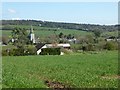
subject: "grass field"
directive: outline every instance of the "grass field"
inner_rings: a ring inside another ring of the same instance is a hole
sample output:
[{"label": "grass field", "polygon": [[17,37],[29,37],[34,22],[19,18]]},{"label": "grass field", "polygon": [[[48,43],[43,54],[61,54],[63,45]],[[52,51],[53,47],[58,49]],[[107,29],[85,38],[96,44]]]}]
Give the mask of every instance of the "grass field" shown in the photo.
[{"label": "grass field", "polygon": [[[43,37],[47,36],[52,35],[54,34],[54,30],[57,35],[58,34],[62,32],[63,33],[66,35],[70,34],[75,35],[81,35],[81,36],[85,35],[92,34],[92,33],[84,31],[78,30],[64,29],[50,28],[46,27],[34,26],[33,25],[35,35],[38,36]],[[25,28],[29,30],[30,30],[31,27],[28,25],[11,25],[9,26],[13,28],[16,27]],[[0,32],[2,32],[2,35],[6,36],[10,36],[12,31],[10,30],[5,30],[1,31],[0,29]],[[56,30],[57,31],[55,31],[55,30]],[[29,34],[29,31],[28,32]]]},{"label": "grass field", "polygon": [[99,52],[94,54],[88,53],[80,53],[72,55],[54,56],[17,56],[12,57],[12,56],[3,57],[3,61],[2,59],[3,65],[2,67],[3,71],[3,87],[11,87],[18,88],[22,87],[31,88],[48,88],[45,84],[44,82],[47,80],[50,81],[54,81],[59,82],[65,85],[70,87],[74,87],[85,88],[85,87],[89,88],[93,87],[92,88],[96,87],[99,88],[117,88],[118,86],[117,87],[118,79],[117,81],[118,75],[117,77],[118,61],[118,55],[117,51],[107,51],[102,52]]},{"label": "grass field", "polygon": [[[74,35],[78,35],[82,36],[90,34],[92,34],[84,31],[72,30],[64,30],[66,29],[62,30],[64,29],[55,31],[55,33],[54,32],[53,30],[49,31],[50,30],[38,30],[34,31],[35,35],[41,37],[45,37],[50,35],[54,35],[56,33],[57,35],[62,32],[63,33],[66,35],[70,34]],[[2,30],[2,35],[5,36],[11,36],[11,32],[13,32],[9,30],[8,32],[8,30],[4,30],[3,32]]]},{"label": "grass field", "polygon": [[[47,27],[33,26],[35,35],[41,37],[47,37],[45,36],[53,35],[54,34],[54,30],[56,30],[55,33],[58,34],[61,32],[65,34],[66,35],[71,34],[77,36],[83,36],[91,34],[94,34],[89,32],[79,30],[67,29],[63,29],[51,28]],[[101,37],[102,36],[107,35],[118,36],[118,31],[114,31],[110,32],[106,32],[102,33]],[[28,25],[10,25],[8,26],[14,28],[15,27],[24,28],[29,30],[30,28],[30,26]],[[1,31],[0,29],[0,32],[2,32],[2,35],[5,36],[10,36],[12,31],[10,30],[5,30]]]}]

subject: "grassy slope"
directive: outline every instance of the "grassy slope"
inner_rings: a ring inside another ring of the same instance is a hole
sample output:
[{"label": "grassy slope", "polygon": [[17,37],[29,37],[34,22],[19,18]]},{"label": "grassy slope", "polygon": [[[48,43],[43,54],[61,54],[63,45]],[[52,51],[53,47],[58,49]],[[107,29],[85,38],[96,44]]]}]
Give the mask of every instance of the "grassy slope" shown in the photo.
[{"label": "grassy slope", "polygon": [[[68,55],[60,56],[31,56],[7,57],[3,57],[3,87],[46,87],[44,84],[44,80],[58,81],[61,82],[66,85],[70,85],[72,87],[79,87],[83,88],[88,87],[105,87],[103,88],[112,87],[117,87],[117,81],[115,77],[117,73],[117,58],[118,56],[116,51],[111,51],[113,52],[104,52],[96,54],[88,54],[90,53],[73,55],[66,56]],[[102,78],[102,76],[107,76],[107,78]]]},{"label": "grassy slope", "polygon": [[[69,34],[80,35],[81,36],[90,34],[92,33],[78,30],[64,29],[50,28],[46,27],[34,26],[33,27],[35,31],[35,34],[38,36],[42,37],[54,34],[54,31],[52,30],[57,30],[56,33],[56,34],[60,34],[58,33],[63,32],[65,34]],[[118,36],[118,31],[115,31],[111,32],[105,32],[101,35],[109,35]],[[10,27],[20,27],[25,28],[29,30],[30,28],[30,26],[28,25],[10,25]],[[4,30],[3,32],[2,30],[2,35],[10,36],[11,35],[11,31],[9,30]],[[1,33],[1,29],[0,31]]]},{"label": "grassy slope", "polygon": [[[62,32],[67,35],[67,34],[71,34],[74,35],[72,34],[77,35],[83,35],[92,34],[90,33],[86,33],[88,32],[78,30],[64,29],[48,28],[46,27],[33,26],[33,27],[35,31],[34,31],[36,35],[36,36],[45,37],[43,36],[53,35],[54,33],[54,30],[58,30],[56,31],[55,32],[56,34],[60,34],[58,33]],[[20,27],[25,28],[29,30],[30,28],[30,26],[26,25],[9,25],[12,27]],[[2,35],[10,36],[11,35],[11,31],[9,30],[3,30],[2,33]],[[28,30],[28,32],[29,32],[29,31]]]}]

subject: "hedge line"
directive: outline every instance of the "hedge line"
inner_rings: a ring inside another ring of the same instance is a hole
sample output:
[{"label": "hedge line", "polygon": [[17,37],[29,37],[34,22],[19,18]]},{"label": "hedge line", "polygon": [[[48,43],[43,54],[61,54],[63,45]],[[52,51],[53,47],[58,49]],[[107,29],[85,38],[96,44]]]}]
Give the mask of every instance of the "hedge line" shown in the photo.
[{"label": "hedge line", "polygon": [[44,48],[42,49],[40,54],[43,55],[60,55],[60,51],[61,53],[60,48]]}]

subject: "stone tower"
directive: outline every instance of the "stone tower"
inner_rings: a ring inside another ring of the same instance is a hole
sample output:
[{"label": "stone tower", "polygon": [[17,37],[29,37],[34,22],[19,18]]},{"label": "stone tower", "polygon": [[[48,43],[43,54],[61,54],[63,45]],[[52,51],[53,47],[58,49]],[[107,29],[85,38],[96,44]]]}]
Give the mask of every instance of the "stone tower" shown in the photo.
[{"label": "stone tower", "polygon": [[31,24],[30,35],[30,41],[33,43],[35,43],[35,34],[34,34],[32,25]]}]

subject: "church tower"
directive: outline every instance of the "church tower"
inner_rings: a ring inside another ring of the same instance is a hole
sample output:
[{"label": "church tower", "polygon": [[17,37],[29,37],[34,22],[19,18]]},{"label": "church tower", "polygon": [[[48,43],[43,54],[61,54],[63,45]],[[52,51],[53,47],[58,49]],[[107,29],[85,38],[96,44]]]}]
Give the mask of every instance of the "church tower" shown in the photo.
[{"label": "church tower", "polygon": [[30,35],[30,41],[33,43],[35,43],[35,34],[34,34],[32,25],[31,24]]}]

